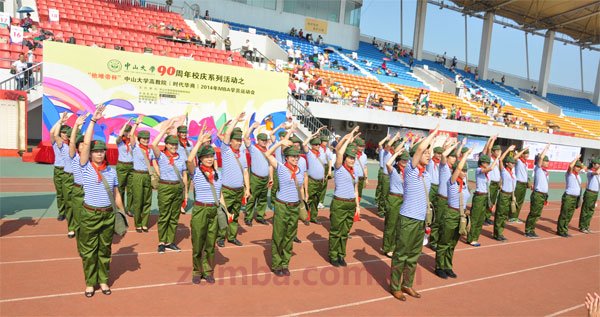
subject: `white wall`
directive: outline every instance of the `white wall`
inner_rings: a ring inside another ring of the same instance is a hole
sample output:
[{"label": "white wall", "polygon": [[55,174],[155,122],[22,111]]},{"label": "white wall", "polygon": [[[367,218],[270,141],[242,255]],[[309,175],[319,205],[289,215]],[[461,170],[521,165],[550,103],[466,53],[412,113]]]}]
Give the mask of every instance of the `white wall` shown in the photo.
[{"label": "white wall", "polygon": [[[217,1],[211,0],[202,0],[198,2],[201,9],[201,13],[204,14],[205,10],[209,10],[210,16],[219,19],[251,25],[287,33],[293,27],[298,28],[304,28],[305,20],[305,16],[255,7],[236,2],[221,0]],[[349,25],[328,21],[328,33],[323,35],[324,42],[340,46],[346,49],[353,50],[358,49],[358,41],[360,34],[359,28]],[[316,39],[318,33],[312,32]]]},{"label": "white wall", "polygon": [[267,57],[272,60],[279,59],[283,60],[287,60],[287,53],[276,44],[272,40],[265,36],[261,35],[252,34],[245,32],[230,30],[229,33],[230,40],[232,41],[232,50],[238,49],[245,43],[246,39],[249,39],[253,47]]}]

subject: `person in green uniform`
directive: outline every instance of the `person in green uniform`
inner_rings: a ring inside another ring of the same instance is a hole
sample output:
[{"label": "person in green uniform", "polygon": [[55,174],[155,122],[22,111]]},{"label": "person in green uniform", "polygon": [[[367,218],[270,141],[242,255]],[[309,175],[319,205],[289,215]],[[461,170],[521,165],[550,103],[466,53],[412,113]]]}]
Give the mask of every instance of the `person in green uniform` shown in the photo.
[{"label": "person in green uniform", "polygon": [[131,184],[133,175],[133,160],[131,142],[129,135],[131,131],[132,127],[130,123],[132,119],[129,119],[123,126],[120,131],[119,136],[116,140],[116,143],[118,151],[118,161],[116,167],[116,169],[119,181],[119,190],[122,198],[126,203],[126,213],[129,217],[134,217],[130,210],[132,202]]},{"label": "person in green uniform", "polygon": [[527,160],[529,156],[529,150],[524,150],[524,151],[520,158],[516,160],[515,171],[515,175],[517,182],[515,190],[515,195],[516,207],[514,211],[509,215],[509,223],[515,223],[519,224],[523,223],[519,218],[520,211],[525,200],[526,192],[530,186],[530,182],[527,167]]},{"label": "person in green uniform", "polygon": [[318,208],[322,209],[325,208],[324,203],[325,196],[326,196],[328,180],[332,178],[332,174],[333,154],[329,146],[329,136],[322,134],[320,138],[321,144],[320,150],[325,156],[325,163],[327,164],[326,171],[326,179],[325,184],[319,195],[319,203]]},{"label": "person in green uniform", "polygon": [[252,163],[250,167],[250,187],[251,197],[247,203],[245,213],[245,224],[252,227],[252,222],[255,217],[257,222],[264,225],[268,224],[265,219],[265,213],[267,205],[267,198],[269,186],[273,184],[273,171],[269,164],[265,154],[268,148],[269,142],[269,136],[265,133],[259,133],[256,137],[256,144],[252,144],[250,137],[252,133],[260,124],[257,120],[244,134],[244,143],[250,154]]},{"label": "person in green uniform", "polygon": [[390,185],[389,184],[389,176],[387,168],[386,169],[385,164],[393,154],[395,148],[401,141],[399,132],[388,141],[383,153],[382,160],[383,171],[382,172],[382,182],[380,192],[380,200],[378,203],[378,215],[380,218],[384,218],[389,210],[387,203]]},{"label": "person in green uniform", "polygon": [[83,136],[78,133],[88,115],[83,115],[77,117],[77,118],[71,133],[70,140],[75,140],[75,142],[69,142],[69,153],[68,153],[70,160],[72,175],[72,179],[69,180],[71,186],[70,191],[70,197],[68,202],[71,215],[69,222],[69,228],[68,237],[71,238],[75,237],[79,227],[79,218],[83,204],[83,195],[81,166],[79,164],[79,154],[82,149]]},{"label": "person in green uniform", "polygon": [[355,169],[358,179],[358,189],[359,201],[362,200],[362,195],[364,187],[369,185],[368,177],[367,156],[364,152],[365,148],[365,140],[359,137],[356,138],[354,143],[357,150],[357,154],[355,162]]},{"label": "person in green uniform", "polygon": [[535,232],[535,226],[542,213],[543,208],[547,203],[549,187],[549,173],[547,170],[549,163],[549,159],[546,155],[549,148],[550,144],[547,144],[543,151],[535,158],[534,177],[534,182],[530,199],[530,211],[526,220],[525,233],[525,237],[535,239],[540,237]]},{"label": "person in green uniform", "polygon": [[145,232],[149,232],[148,223],[152,199],[152,194],[151,173],[155,173],[155,169],[153,165],[154,159],[154,153],[149,149],[150,135],[149,131],[143,130],[136,133],[137,128],[142,122],[144,115],[139,115],[130,133],[131,147],[132,147],[133,167],[131,183],[132,202],[131,209],[133,210],[135,227],[137,233]]},{"label": "person in green uniform", "polygon": [[[307,176],[305,168],[298,163],[300,159],[300,151],[292,145],[290,139],[291,131],[284,138],[275,144],[265,153],[270,165],[279,174],[279,187],[274,202],[275,210],[273,220],[273,226],[271,250],[271,270],[277,276],[290,276],[289,263],[292,255],[293,241],[297,234],[299,209],[306,199],[306,188]],[[282,145],[286,146],[283,152],[285,162],[281,164],[272,154]]]},{"label": "person in green uniform", "polygon": [[383,215],[382,209],[378,206],[380,206],[381,194],[381,190],[383,183],[383,170],[385,166],[384,157],[388,139],[390,139],[392,135],[386,135],[386,137],[379,142],[376,152],[378,156],[378,162],[379,166],[377,178],[377,183],[375,195],[375,201],[378,207],[378,215]]},{"label": "person in green uniform", "polygon": [[[495,212],[501,185],[501,180],[500,165],[501,164],[497,163],[495,168],[488,173],[489,179],[488,204],[488,209],[485,216],[484,225],[493,225],[493,221],[491,219],[492,214]],[[497,135],[490,138],[484,149],[483,153],[489,155],[492,163],[499,159],[502,153],[500,145],[493,145],[497,138]]]},{"label": "person in green uniform", "polygon": [[[221,191],[222,187],[222,177],[218,170],[214,164],[215,158],[214,156],[215,152],[212,146],[204,143],[210,141],[210,134],[202,134],[198,136],[198,141],[190,153],[187,159],[187,169],[193,180],[195,194],[190,227],[191,227],[193,272],[192,277],[192,283],[199,284],[203,278],[210,284],[216,283],[213,275],[215,264],[215,242],[217,238],[218,226],[217,214],[220,207],[226,205]],[[195,165],[197,160],[200,165]]]},{"label": "person in green uniform", "polygon": [[67,147],[63,147],[63,144],[68,143],[71,130],[69,126],[64,124],[68,118],[66,112],[62,112],[60,118],[50,130],[50,134],[52,138],[52,144],[54,155],[54,169],[53,180],[56,192],[57,205],[58,213],[57,220],[62,221],[66,220],[66,207],[63,195],[63,178],[65,177],[64,168],[64,155],[68,152]]},{"label": "person in green uniform", "polygon": [[404,151],[404,144],[409,140],[407,138],[395,148],[394,153],[386,163],[386,167],[390,176],[390,190],[388,198],[388,205],[391,212],[384,218],[384,231],[381,252],[391,259],[396,246],[397,223],[399,216],[399,211],[403,202],[404,186],[404,170],[410,158],[408,152]]},{"label": "person in green uniform", "polygon": [[490,157],[484,154],[481,154],[478,161],[478,168],[476,169],[475,176],[476,189],[472,199],[471,218],[471,228],[467,237],[467,243],[475,247],[482,246],[478,241],[482,228],[488,206],[489,177],[488,174],[495,166],[498,162],[498,159],[492,163]]},{"label": "person in green uniform", "polygon": [[596,203],[598,197],[598,193],[600,185],[600,158],[595,158],[591,163],[587,173],[587,187],[583,197],[583,201],[581,209],[580,219],[579,224],[579,230],[586,234],[592,233],[589,229],[590,223],[593,216]]},{"label": "person in green uniform", "polygon": [[562,237],[566,238],[571,236],[568,232],[568,224],[569,224],[581,198],[581,178],[579,174],[584,166],[578,159],[582,156],[579,154],[570,164],[565,174],[565,179],[566,185],[565,192],[562,197],[560,213],[557,225],[557,234]]},{"label": "person in green uniform", "polygon": [[103,117],[104,106],[98,106],[89,124],[85,134],[79,163],[82,169],[84,198],[83,206],[78,233],[79,250],[82,258],[86,287],[84,295],[89,298],[94,296],[96,284],[101,288],[103,294],[110,295],[111,291],[109,285],[109,267],[111,259],[111,250],[115,221],[115,209],[124,210],[118,186],[117,172],[106,163],[106,143],[101,140],[92,140],[95,123]]},{"label": "person in green uniform", "polygon": [[503,234],[505,223],[509,216],[515,199],[514,196],[514,191],[516,187],[516,178],[514,169],[517,159],[522,155],[523,151],[514,153],[514,156],[507,156],[508,152],[512,152],[516,147],[512,144],[503,154],[500,158],[500,166],[502,181],[502,185],[497,204],[498,204],[494,220],[494,229],[493,238],[498,241],[503,242],[507,241],[507,239]]},{"label": "person in green uniform", "polygon": [[[278,176],[276,172],[273,172],[273,183],[270,190],[271,194],[270,195],[272,205],[276,195],[276,194],[279,188]],[[284,161],[282,153],[282,147],[281,147],[275,152],[275,156],[278,160],[280,162],[285,163],[282,161]],[[279,140],[281,140],[285,137],[287,133],[286,130],[283,130],[278,133]],[[273,136],[271,141],[275,142]]]}]

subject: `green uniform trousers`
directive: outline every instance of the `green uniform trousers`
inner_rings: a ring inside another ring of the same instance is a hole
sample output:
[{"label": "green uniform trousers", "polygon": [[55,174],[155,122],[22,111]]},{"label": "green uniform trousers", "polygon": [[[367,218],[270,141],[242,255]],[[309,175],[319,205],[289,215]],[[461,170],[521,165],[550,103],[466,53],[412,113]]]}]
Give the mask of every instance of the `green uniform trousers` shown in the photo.
[{"label": "green uniform trousers", "polygon": [[308,197],[307,202],[310,209],[310,220],[316,220],[318,215],[318,205],[320,201],[320,194],[326,186],[327,183],[323,180],[316,180],[309,177],[308,180]]},{"label": "green uniform trousers", "polygon": [[136,228],[147,227],[149,218],[152,198],[152,191],[150,174],[144,173],[133,172],[131,187],[132,201],[131,209],[133,210],[134,218],[134,223]]},{"label": "green uniform trousers", "polygon": [[274,210],[274,202],[276,198],[276,194],[278,190],[279,186],[279,184],[278,175],[276,171],[274,171],[273,176],[273,183],[270,190],[270,201],[272,209]]},{"label": "green uniform trousers", "polygon": [[548,194],[532,191],[530,198],[530,211],[526,220],[525,231],[526,234],[535,232],[535,226],[542,213],[544,205],[547,199]]},{"label": "green uniform trousers", "polygon": [[264,220],[267,205],[268,185],[268,176],[262,178],[250,173],[250,190],[252,195],[247,203],[245,210],[245,221],[252,221],[255,215],[257,220]]},{"label": "green uniform trousers", "polygon": [[192,254],[193,262],[193,275],[206,277],[212,274],[214,270],[215,244],[218,229],[217,212],[218,207],[194,206],[192,211],[191,224]]},{"label": "green uniform trousers", "polygon": [[218,239],[221,240],[227,238],[228,241],[233,241],[237,238],[238,226],[239,228],[238,219],[241,208],[241,201],[244,194],[244,190],[243,187],[238,189],[230,189],[223,186],[222,189],[222,194],[229,213],[233,215],[233,221],[229,223],[227,228],[218,230]]},{"label": "green uniform trousers", "polygon": [[510,213],[512,197],[512,193],[500,192],[498,199],[494,221],[494,230],[493,237],[497,238],[503,235],[503,231],[505,227],[505,223]]},{"label": "green uniform trousers", "polygon": [[322,204],[324,204],[324,200],[326,195],[327,190],[327,186],[329,178],[327,177],[328,173],[328,172],[331,168],[328,164],[325,169],[325,173],[324,178],[325,179],[323,188],[321,192],[320,193],[319,202]]},{"label": "green uniform trousers", "polygon": [[478,241],[482,228],[488,208],[488,195],[482,195],[474,194],[472,202],[471,215],[470,214],[471,224],[471,228],[468,234],[467,238],[467,242],[469,243]]},{"label": "green uniform trousers", "polygon": [[403,196],[399,194],[389,194],[388,201],[388,205],[390,209],[390,213],[385,217],[384,222],[384,227],[383,244],[382,248],[384,253],[392,252],[395,250],[396,246],[397,223],[400,216],[399,212],[403,202]]},{"label": "green uniform trousers", "polygon": [[488,209],[486,210],[485,219],[490,219],[492,215],[492,213],[491,208],[497,204],[499,192],[500,192],[500,183],[498,182],[490,182],[489,189],[489,194]]},{"label": "green uniform trousers", "polygon": [[525,199],[527,188],[528,183],[517,182],[516,186],[515,187],[515,191],[516,209],[514,213],[511,213],[509,219],[518,219],[520,214],[521,209]]},{"label": "green uniform trousers", "polygon": [[159,215],[157,224],[158,226],[158,235],[159,241],[168,244],[175,242],[176,231],[180,214],[180,209],[184,198],[183,187],[180,183],[174,184],[169,184],[159,183],[158,191],[158,199]]},{"label": "green uniform trousers", "polygon": [[272,270],[277,270],[287,268],[289,267],[289,263],[292,255],[293,241],[297,234],[299,213],[299,204],[295,205],[291,205],[278,200],[274,201],[275,210],[273,219],[272,243],[271,248],[272,262],[271,266]]},{"label": "green uniform trousers", "polygon": [[439,229],[439,239],[436,251],[436,268],[443,269],[452,269],[452,261],[455,248],[460,237],[459,232],[460,212],[449,207],[447,207],[443,222]]},{"label": "green uniform trousers", "polygon": [[447,197],[437,196],[436,201],[435,212],[433,221],[431,225],[431,230],[429,240],[429,245],[436,248],[438,244],[440,233],[440,229],[443,225],[445,214],[447,213],[448,205]]},{"label": "green uniform trousers", "polygon": [[58,215],[66,217],[66,210],[63,195],[63,179],[65,174],[64,172],[64,168],[54,167],[53,174],[53,181],[55,186],[57,203]]},{"label": "green uniform trousers", "polygon": [[389,175],[383,174],[382,177],[382,184],[380,192],[380,197],[378,207],[378,215],[381,216],[387,216],[387,214],[389,210],[388,201],[388,197],[390,189],[390,179]]},{"label": "green uniform trousers", "polygon": [[365,186],[365,177],[359,177],[358,184],[358,194],[361,199],[362,197],[362,193]]},{"label": "green uniform trousers", "polygon": [[115,216],[114,211],[91,211],[84,208],[80,218],[81,221],[78,233],[79,248],[83,263],[84,274],[86,281],[86,286],[94,286],[100,283],[108,284],[112,242],[114,230]]},{"label": "green uniform trousers", "polygon": [[133,164],[117,163],[116,168],[117,176],[119,184],[118,188],[126,211],[130,211],[132,203],[132,197],[131,186],[133,174]]},{"label": "green uniform trousers", "polygon": [[73,221],[73,231],[77,233],[79,229],[80,225],[80,221],[81,214],[86,211],[83,208],[83,204],[84,192],[82,187],[74,184],[71,194],[72,207]]},{"label": "green uniform trousers", "polygon": [[68,173],[64,172],[63,176],[62,189],[63,202],[65,211],[64,215],[65,215],[67,221],[68,227],[68,231],[75,231],[76,226],[73,215],[73,209],[72,192],[74,180],[73,174]]},{"label": "green uniform trousers", "polygon": [[400,215],[397,223],[396,248],[392,259],[391,268],[391,292],[400,291],[402,287],[412,287],[418,260],[422,250],[424,235],[424,221],[413,219]]},{"label": "green uniform trousers", "polygon": [[381,196],[382,179],[383,175],[383,170],[381,167],[378,169],[377,182],[377,183],[375,195],[375,202],[379,207],[379,204]]},{"label": "green uniform trousers", "polygon": [[565,194],[562,195],[560,214],[558,219],[557,230],[557,234],[568,234],[568,226],[571,220],[575,210],[577,206],[577,197]]},{"label": "green uniform trousers", "polygon": [[356,211],[356,201],[344,201],[334,198],[331,205],[330,214],[329,250],[328,255],[331,260],[337,260],[340,258],[345,258],[346,254],[346,245],[349,233],[353,223],[354,215]]},{"label": "green uniform trousers", "polygon": [[583,199],[581,210],[579,225],[579,230],[589,230],[590,223],[594,213],[595,209],[595,205],[598,197],[598,192],[595,193],[587,189],[584,194]]},{"label": "green uniform trousers", "polygon": [[430,226],[431,230],[430,237],[430,242],[432,241],[435,243],[429,245],[435,246],[437,242],[439,234],[438,233],[439,227],[440,225],[437,220],[438,216],[438,193],[439,185],[432,184],[429,192],[429,201],[432,207],[433,214],[434,218]]}]

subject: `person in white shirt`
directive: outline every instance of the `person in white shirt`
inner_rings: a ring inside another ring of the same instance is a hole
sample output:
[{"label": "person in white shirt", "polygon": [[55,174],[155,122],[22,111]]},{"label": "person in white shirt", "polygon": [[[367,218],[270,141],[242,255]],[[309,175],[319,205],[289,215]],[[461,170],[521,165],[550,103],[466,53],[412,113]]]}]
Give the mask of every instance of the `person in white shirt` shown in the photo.
[{"label": "person in white shirt", "polygon": [[300,49],[298,48],[296,48],[294,54],[295,52],[294,56],[297,64],[299,64],[301,59],[302,59],[302,53]]},{"label": "person in white shirt", "polygon": [[15,77],[17,84],[17,90],[22,90],[26,83],[25,77],[23,72],[28,68],[28,64],[26,63],[25,56],[22,52],[20,55],[19,53],[19,59],[12,64],[11,71],[18,75]]},{"label": "person in white shirt", "polygon": [[287,51],[288,57],[288,62],[295,63],[294,56],[294,51],[293,47],[289,47]]}]

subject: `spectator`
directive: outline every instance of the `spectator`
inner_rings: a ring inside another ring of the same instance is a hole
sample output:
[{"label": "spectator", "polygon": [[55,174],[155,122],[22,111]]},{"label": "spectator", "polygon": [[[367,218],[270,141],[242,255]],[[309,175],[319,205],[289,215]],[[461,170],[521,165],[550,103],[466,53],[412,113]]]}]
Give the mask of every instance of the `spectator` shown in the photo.
[{"label": "spectator", "polygon": [[210,20],[209,11],[210,10],[206,10],[205,13],[204,19],[206,20]]},{"label": "spectator", "polygon": [[302,52],[299,47],[297,47],[294,52],[295,63],[299,65],[301,64],[302,56]]},{"label": "spectator", "polygon": [[301,28],[298,32],[298,37],[303,38],[304,37],[304,33],[302,29]]},{"label": "spectator", "polygon": [[447,119],[448,115],[448,111],[447,108],[444,107],[441,111],[441,118],[443,119]]},{"label": "spectator", "polygon": [[393,98],[392,101],[392,111],[397,111],[398,107],[399,99],[399,94],[397,93],[395,93]]},{"label": "spectator", "polygon": [[501,82],[503,86],[505,83],[505,75],[504,74],[501,78]]},{"label": "spectator", "polygon": [[227,37],[224,41],[225,49],[226,51],[230,51],[231,49],[231,41],[229,37]]},{"label": "spectator", "polygon": [[457,64],[457,59],[455,55],[452,60],[452,62],[451,66],[453,69],[456,68]]},{"label": "spectator", "polygon": [[288,62],[293,63],[295,64],[294,51],[293,47],[289,47],[287,51],[288,57]]},{"label": "spectator", "polygon": [[11,69],[11,74],[16,74],[15,81],[16,79],[17,85],[17,90],[22,90],[25,86],[26,82],[25,73],[24,71],[28,68],[28,66],[26,62],[25,56],[22,52],[20,55],[19,53],[19,58],[17,61],[13,62]]},{"label": "spectator", "polygon": [[211,35],[210,36],[210,47],[212,48],[216,48],[217,38],[216,31],[212,31]]},{"label": "spectator", "polygon": [[495,80],[493,77],[491,80],[492,85],[493,84],[495,84]]},{"label": "spectator", "polygon": [[26,17],[21,20],[20,25],[23,29],[24,32],[29,32],[29,30],[33,25],[34,22],[33,21],[31,18],[31,14],[29,13],[27,13]]},{"label": "spectator", "polygon": [[246,41],[244,45],[242,46],[242,50],[244,53],[244,57],[248,60],[252,60],[253,56],[253,48],[251,43],[249,39],[246,39]]},{"label": "spectator", "polygon": [[296,29],[293,27],[292,27],[289,33],[290,36],[296,36]]},{"label": "spectator", "polygon": [[372,45],[375,46],[377,45],[376,40],[375,36],[374,38],[373,36]]},{"label": "spectator", "polygon": [[360,98],[360,93],[358,89],[358,87],[355,87],[351,95],[351,100],[354,106],[358,106],[359,96]]},{"label": "spectator", "polygon": [[318,46],[322,45],[323,41],[323,38],[320,34],[317,39],[316,43]]}]

